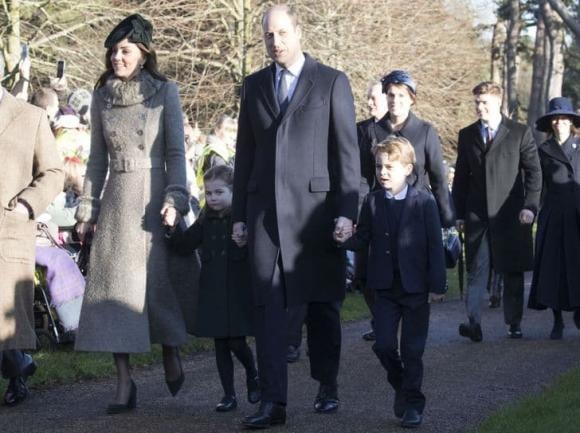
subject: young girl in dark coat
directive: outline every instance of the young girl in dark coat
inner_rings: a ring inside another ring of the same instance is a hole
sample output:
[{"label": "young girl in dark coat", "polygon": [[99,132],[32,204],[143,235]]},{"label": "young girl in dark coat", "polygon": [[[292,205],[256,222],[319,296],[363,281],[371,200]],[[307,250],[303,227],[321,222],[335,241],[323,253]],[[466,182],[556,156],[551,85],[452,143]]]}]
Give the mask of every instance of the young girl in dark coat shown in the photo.
[{"label": "young girl in dark coat", "polygon": [[234,383],[232,352],[243,365],[246,371],[248,401],[253,404],[260,400],[257,372],[252,352],[246,341],[246,336],[253,334],[252,311],[252,299],[250,283],[249,267],[247,263],[247,246],[239,247],[231,240],[232,232],[231,211],[233,176],[233,168],[222,165],[209,169],[204,176],[204,183],[206,203],[198,219],[185,232],[178,228],[167,236],[168,242],[173,249],[184,254],[192,254],[198,248],[202,264],[198,304],[195,328],[195,336],[214,337],[217,368],[225,395],[216,407],[216,411],[223,412],[235,409],[237,405]]}]

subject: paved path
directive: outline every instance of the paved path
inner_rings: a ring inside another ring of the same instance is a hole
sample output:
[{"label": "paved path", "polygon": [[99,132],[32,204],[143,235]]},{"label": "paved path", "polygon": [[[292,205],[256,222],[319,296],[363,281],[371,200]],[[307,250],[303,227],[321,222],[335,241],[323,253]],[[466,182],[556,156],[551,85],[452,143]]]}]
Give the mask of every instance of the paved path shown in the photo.
[{"label": "paved path", "polygon": [[[550,385],[558,375],[577,365],[580,358],[580,331],[575,330],[570,313],[565,315],[565,338],[561,341],[550,341],[547,337],[551,328],[551,312],[526,311],[523,324],[524,340],[510,340],[506,338],[501,311],[486,309],[483,320],[484,342],[477,345],[457,336],[457,324],[464,319],[463,305],[457,300],[432,307],[430,340],[425,354],[425,375],[424,390],[428,400],[422,432],[444,433],[467,432],[496,409],[527,394],[535,393]],[[237,412],[225,414],[214,413],[214,405],[222,397],[212,353],[202,353],[189,358],[184,365],[187,378],[184,388],[176,398],[171,398],[165,387],[161,367],[136,372],[135,379],[138,386],[138,408],[134,413],[112,417],[104,415],[104,408],[115,387],[112,380],[86,382],[33,392],[30,399],[20,407],[10,409],[0,406],[0,432],[118,433],[137,432],[143,433],[164,432],[220,433],[240,431],[240,418],[255,410],[241,398]],[[393,395],[387,384],[385,374],[370,349],[370,344],[359,338],[368,325],[362,321],[345,325],[340,380],[341,409],[335,415],[318,415],[312,411],[312,401],[317,390],[316,385],[309,377],[308,362],[304,359],[291,367],[287,426],[268,430],[275,432],[342,432],[346,433],[401,432],[391,410]],[[237,370],[238,395],[246,395],[240,366]]]}]

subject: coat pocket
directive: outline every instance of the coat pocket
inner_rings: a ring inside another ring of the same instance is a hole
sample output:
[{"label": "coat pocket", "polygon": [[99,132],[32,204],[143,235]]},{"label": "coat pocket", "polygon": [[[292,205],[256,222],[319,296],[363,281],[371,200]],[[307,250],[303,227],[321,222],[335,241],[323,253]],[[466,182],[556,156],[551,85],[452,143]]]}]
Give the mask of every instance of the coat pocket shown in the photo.
[{"label": "coat pocket", "polygon": [[35,222],[29,219],[26,215],[11,211],[5,210],[1,223],[0,238],[0,259],[6,262],[15,263],[33,263],[35,258],[35,243],[34,232]]},{"label": "coat pocket", "polygon": [[310,192],[326,192],[330,191],[330,179],[327,177],[315,177],[310,179],[310,181],[309,188]]}]

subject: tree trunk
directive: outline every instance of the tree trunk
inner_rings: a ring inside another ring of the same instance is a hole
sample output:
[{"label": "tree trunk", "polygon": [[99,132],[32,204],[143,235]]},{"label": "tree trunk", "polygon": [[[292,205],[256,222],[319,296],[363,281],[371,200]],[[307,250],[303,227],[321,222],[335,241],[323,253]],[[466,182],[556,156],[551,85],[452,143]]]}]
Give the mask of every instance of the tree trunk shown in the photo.
[{"label": "tree trunk", "polygon": [[[545,22],[541,8],[538,12],[535,44],[533,60],[533,68],[531,92],[528,110],[528,115],[527,124],[532,128],[537,118],[544,114],[545,109],[544,88],[544,78],[546,70],[546,60],[545,56],[546,48]],[[534,128],[534,135],[536,133]]]},{"label": "tree trunk", "polygon": [[515,120],[519,120],[519,115],[517,95],[517,78],[518,74],[517,67],[517,49],[521,27],[520,10],[520,5],[519,0],[509,0],[509,20],[508,35],[506,43],[507,77],[507,101],[508,115]]},{"label": "tree trunk", "polygon": [[576,39],[580,39],[580,21],[576,20],[573,15],[571,11],[566,7],[562,0],[547,0],[552,8],[559,16],[574,35],[575,35]]},{"label": "tree trunk", "polygon": [[546,2],[544,13],[546,26],[546,30],[550,43],[550,62],[547,66],[549,70],[548,72],[549,80],[546,91],[546,100],[562,95],[562,91],[564,68],[564,47],[565,29],[564,24],[560,16],[551,8],[549,3]]},{"label": "tree trunk", "polygon": [[6,2],[9,23],[7,31],[8,35],[5,56],[7,70],[11,73],[14,73],[19,63],[21,55],[20,16],[20,0],[11,0]]},{"label": "tree trunk", "polygon": [[500,84],[503,82],[503,72],[505,68],[505,55],[504,50],[506,42],[506,28],[503,22],[499,21],[494,25],[493,32],[493,36],[491,46],[491,81]]}]

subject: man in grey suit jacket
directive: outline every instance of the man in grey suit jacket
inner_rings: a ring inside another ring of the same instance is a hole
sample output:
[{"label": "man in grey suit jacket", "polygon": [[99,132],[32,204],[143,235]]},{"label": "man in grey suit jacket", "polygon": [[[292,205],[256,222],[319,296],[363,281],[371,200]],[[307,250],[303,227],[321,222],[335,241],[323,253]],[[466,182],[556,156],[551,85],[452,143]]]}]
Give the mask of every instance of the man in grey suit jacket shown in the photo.
[{"label": "man in grey suit jacket", "polygon": [[504,318],[510,338],[522,338],[521,323],[523,311],[524,283],[523,272],[532,268],[533,250],[531,226],[538,209],[542,182],[542,177],[537,148],[529,127],[511,120],[501,115],[502,88],[495,83],[482,82],[473,89],[476,110],[479,120],[459,132],[457,161],[452,191],[456,212],[458,228],[465,231],[467,275],[468,291],[466,301],[469,322],[460,324],[459,333],[475,342],[482,341],[481,311],[484,294],[488,285],[491,268],[504,276]]},{"label": "man in grey suit jacket", "polygon": [[273,64],[247,77],[244,82],[239,120],[233,202],[233,239],[239,243],[248,242],[256,308],[256,341],[263,402],[257,414],[245,418],[244,425],[250,428],[262,428],[284,423],[287,391],[286,338],[288,308],[306,304],[311,375],[320,384],[314,407],[320,413],[332,412],[338,409],[337,380],[341,344],[340,305],[345,293],[346,262],[344,252],[333,246],[333,230],[346,234],[352,233],[352,221],[356,218],[360,177],[360,163],[352,92],[346,74],[321,64],[301,51],[301,30],[294,12],[288,5],[276,5],[267,10],[263,17],[264,42]]}]

